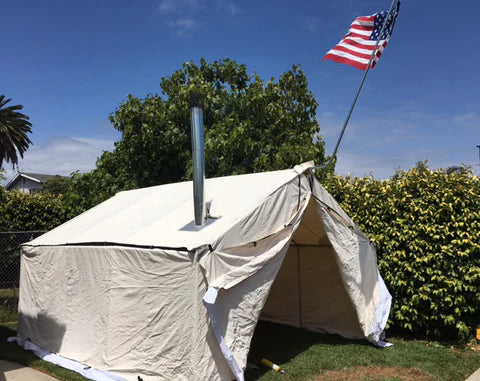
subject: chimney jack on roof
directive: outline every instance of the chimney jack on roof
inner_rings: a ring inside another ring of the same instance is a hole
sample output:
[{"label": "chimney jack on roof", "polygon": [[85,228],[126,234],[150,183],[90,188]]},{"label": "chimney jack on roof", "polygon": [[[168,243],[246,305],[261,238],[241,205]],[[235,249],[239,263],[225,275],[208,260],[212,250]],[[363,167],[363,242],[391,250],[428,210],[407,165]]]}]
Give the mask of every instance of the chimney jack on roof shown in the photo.
[{"label": "chimney jack on roof", "polygon": [[205,172],[204,141],[203,110],[203,100],[201,94],[192,94],[189,99],[190,111],[191,134],[193,167],[193,186],[194,208],[194,213],[195,225],[200,226],[204,224],[206,220],[206,208],[204,188]]}]

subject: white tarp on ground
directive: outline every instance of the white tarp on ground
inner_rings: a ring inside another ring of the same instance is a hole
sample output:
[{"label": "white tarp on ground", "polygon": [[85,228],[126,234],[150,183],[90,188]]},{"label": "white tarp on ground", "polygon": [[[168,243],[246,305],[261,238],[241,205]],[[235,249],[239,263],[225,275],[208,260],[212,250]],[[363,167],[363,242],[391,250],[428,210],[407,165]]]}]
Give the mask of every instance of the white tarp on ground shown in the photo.
[{"label": "white tarp on ground", "polygon": [[193,224],[192,182],[172,184],[123,192],[22,247],[18,334],[45,350],[129,380],[137,380],[137,376],[150,380],[242,380],[253,331],[259,318],[354,338],[366,338],[377,344],[390,310],[390,297],[378,273],[374,246],[309,172],[312,162],[288,170],[218,178],[206,180],[206,199],[211,218],[200,228]]}]

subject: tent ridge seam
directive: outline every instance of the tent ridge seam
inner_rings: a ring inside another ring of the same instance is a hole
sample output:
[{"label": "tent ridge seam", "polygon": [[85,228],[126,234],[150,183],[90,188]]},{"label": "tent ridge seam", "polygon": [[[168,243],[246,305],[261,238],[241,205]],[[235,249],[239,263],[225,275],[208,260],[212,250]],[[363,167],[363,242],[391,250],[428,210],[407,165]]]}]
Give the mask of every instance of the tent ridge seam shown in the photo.
[{"label": "tent ridge seam", "polygon": [[[185,247],[170,247],[166,246],[146,245],[127,244],[123,243],[107,242],[77,242],[73,243],[52,244],[46,245],[31,245],[27,243],[20,246],[25,247],[59,247],[63,246],[67,247],[72,246],[72,247],[77,246],[99,246],[122,247],[130,248],[153,249],[173,250],[187,252],[193,251]],[[197,248],[192,249],[196,250]]]}]

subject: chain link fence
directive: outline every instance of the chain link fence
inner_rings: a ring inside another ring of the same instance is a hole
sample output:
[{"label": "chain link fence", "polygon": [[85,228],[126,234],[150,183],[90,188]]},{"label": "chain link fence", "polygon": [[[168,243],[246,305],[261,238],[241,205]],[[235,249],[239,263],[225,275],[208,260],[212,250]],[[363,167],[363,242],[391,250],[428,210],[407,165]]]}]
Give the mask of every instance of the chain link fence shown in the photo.
[{"label": "chain link fence", "polygon": [[20,232],[0,232],[0,322],[11,321],[16,320],[18,300],[18,296],[20,276],[20,245],[33,239],[44,233],[43,231],[24,231]]}]

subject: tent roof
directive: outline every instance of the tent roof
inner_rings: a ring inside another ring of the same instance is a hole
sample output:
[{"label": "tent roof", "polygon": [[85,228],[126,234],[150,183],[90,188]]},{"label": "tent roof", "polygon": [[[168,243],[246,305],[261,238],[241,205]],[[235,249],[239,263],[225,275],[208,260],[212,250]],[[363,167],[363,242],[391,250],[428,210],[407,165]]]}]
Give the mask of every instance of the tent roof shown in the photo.
[{"label": "tent roof", "polygon": [[212,216],[204,226],[198,228],[194,223],[193,194],[192,182],[175,183],[121,192],[102,203],[30,242],[26,245],[37,246],[74,244],[112,244],[174,248],[185,248],[189,250],[212,243],[224,233],[236,222],[258,206],[265,198],[309,168],[313,166],[313,162],[308,162],[297,166],[293,169],[207,179],[205,183],[205,194],[207,206]]}]

